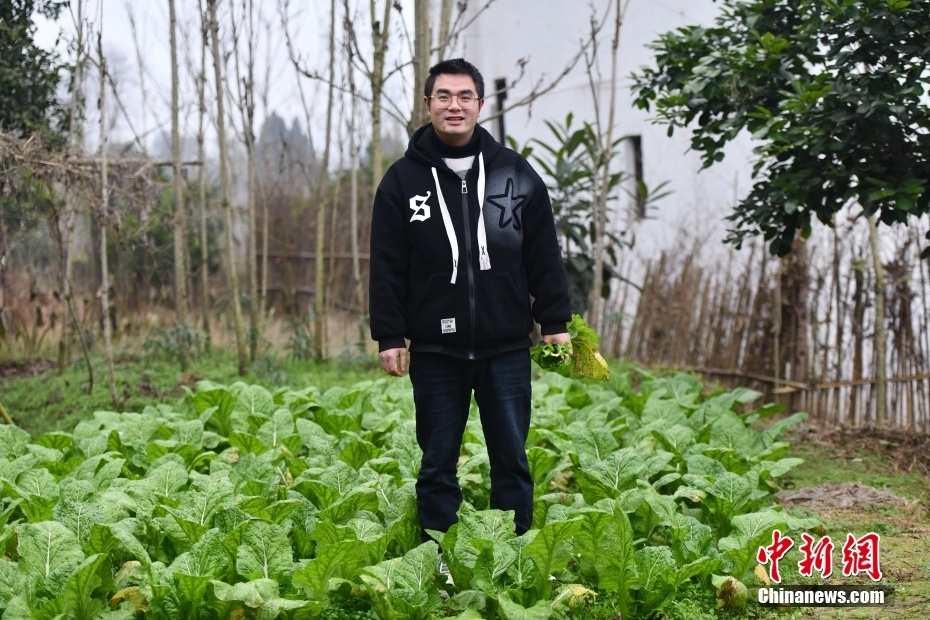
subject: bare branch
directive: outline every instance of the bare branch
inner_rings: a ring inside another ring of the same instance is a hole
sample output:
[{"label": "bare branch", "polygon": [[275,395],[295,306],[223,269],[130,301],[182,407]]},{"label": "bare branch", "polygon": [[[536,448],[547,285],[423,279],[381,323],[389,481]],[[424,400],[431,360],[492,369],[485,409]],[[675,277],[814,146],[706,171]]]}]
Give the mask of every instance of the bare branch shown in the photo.
[{"label": "bare branch", "polygon": [[[596,26],[592,26],[592,31],[590,37],[583,41],[578,51],[555,78],[544,86],[544,79],[540,78],[528,94],[514,103],[501,110],[481,119],[481,124],[493,120],[519,107],[530,106],[537,99],[555,89],[562,80],[571,72],[578,62],[585,54],[590,46],[596,43],[597,35],[606,23],[609,13],[609,6],[604,16]],[[519,59],[518,64],[521,68],[521,78],[528,59]],[[508,90],[512,89],[516,82],[508,86]]]}]

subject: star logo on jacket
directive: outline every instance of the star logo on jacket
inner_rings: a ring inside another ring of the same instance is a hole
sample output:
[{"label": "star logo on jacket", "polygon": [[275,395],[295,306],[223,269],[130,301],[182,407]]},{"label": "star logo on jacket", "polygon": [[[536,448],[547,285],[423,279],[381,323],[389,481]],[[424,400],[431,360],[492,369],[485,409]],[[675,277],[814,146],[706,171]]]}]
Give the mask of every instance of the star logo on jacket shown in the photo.
[{"label": "star logo on jacket", "polygon": [[500,210],[499,226],[502,230],[507,227],[512,223],[514,230],[520,231],[522,226],[519,213],[523,206],[526,199],[526,195],[514,195],[513,179],[508,177],[505,189],[504,194],[492,195],[487,196],[487,202]]},{"label": "star logo on jacket", "polygon": [[425,221],[430,218],[430,208],[426,201],[431,197],[431,192],[428,191],[426,196],[417,195],[409,199],[409,203],[410,209],[414,211],[413,215],[411,217],[410,222],[419,221]]}]

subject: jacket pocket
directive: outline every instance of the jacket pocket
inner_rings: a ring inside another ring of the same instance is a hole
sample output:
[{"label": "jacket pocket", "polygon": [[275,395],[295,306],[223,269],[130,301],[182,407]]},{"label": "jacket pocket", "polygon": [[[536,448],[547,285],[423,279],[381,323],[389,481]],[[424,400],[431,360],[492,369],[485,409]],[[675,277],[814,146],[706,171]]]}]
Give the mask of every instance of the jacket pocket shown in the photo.
[{"label": "jacket pocket", "polygon": [[476,308],[476,344],[486,345],[515,340],[519,338],[529,336],[533,328],[528,291],[522,274],[498,271],[478,272]]},{"label": "jacket pocket", "polygon": [[431,274],[424,288],[419,291],[414,291],[408,310],[408,319],[407,323],[410,328],[409,336],[411,340],[457,343],[467,342],[467,334],[469,317],[468,310],[467,287],[463,285],[461,275],[456,284],[450,284],[451,272]]}]

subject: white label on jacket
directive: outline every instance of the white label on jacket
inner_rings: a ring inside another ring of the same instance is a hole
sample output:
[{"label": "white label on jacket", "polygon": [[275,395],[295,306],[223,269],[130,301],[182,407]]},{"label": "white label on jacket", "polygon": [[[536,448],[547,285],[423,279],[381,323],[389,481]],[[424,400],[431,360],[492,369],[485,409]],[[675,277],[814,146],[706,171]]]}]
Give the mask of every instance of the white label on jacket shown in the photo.
[{"label": "white label on jacket", "polygon": [[430,207],[426,203],[432,193],[428,191],[426,196],[415,196],[409,199],[409,203],[410,209],[414,211],[413,215],[411,217],[410,222],[417,221],[424,221],[430,218]]},{"label": "white label on jacket", "polygon": [[442,333],[456,333],[456,327],[455,318],[450,318],[448,319],[441,319],[441,327]]}]

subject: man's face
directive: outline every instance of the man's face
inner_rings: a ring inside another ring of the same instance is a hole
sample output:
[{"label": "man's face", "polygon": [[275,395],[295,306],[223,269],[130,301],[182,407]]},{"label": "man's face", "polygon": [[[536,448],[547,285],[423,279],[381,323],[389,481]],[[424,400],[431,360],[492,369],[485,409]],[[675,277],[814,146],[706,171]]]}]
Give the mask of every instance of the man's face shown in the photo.
[{"label": "man's face", "polygon": [[[424,97],[424,103],[427,107],[432,124],[438,136],[446,143],[457,146],[467,144],[473,134],[484,100],[478,98],[469,109],[463,108],[457,97],[461,95],[469,95],[474,98],[478,97],[477,88],[473,80],[469,75],[457,74],[440,74],[436,78],[433,88],[432,97]],[[454,96],[448,107],[441,107],[436,98],[440,94]]]}]

